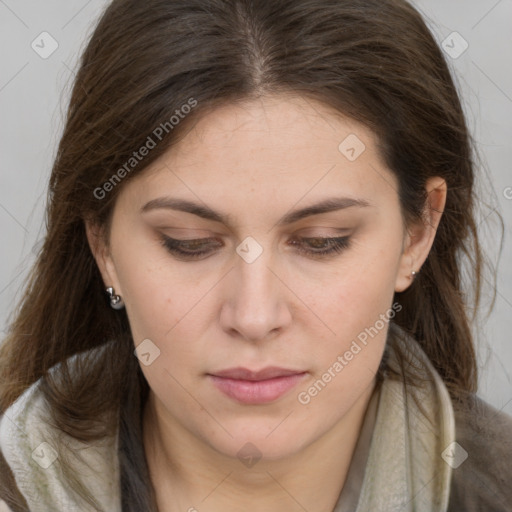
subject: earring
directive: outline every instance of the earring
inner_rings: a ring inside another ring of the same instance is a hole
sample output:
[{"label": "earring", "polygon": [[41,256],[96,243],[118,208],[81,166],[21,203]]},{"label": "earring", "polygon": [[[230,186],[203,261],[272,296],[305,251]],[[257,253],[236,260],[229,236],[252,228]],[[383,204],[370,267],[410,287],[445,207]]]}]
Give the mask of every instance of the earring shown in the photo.
[{"label": "earring", "polygon": [[412,272],[411,270],[411,279],[412,279],[415,280],[413,279],[417,276],[417,272],[413,270]]},{"label": "earring", "polygon": [[106,291],[109,295],[110,305],[113,309],[118,310],[122,309],[124,307],[124,303],[121,297],[120,296],[115,294],[114,291],[113,287],[108,287],[107,286]]}]

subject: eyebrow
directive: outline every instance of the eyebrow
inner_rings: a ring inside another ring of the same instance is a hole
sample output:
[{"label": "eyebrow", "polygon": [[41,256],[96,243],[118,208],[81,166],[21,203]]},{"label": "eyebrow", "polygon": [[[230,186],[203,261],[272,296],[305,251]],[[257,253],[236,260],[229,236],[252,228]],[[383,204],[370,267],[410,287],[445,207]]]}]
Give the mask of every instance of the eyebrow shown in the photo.
[{"label": "eyebrow", "polygon": [[[141,213],[156,209],[168,209],[180,211],[193,214],[205,219],[221,223],[228,226],[232,224],[233,219],[231,215],[213,210],[207,206],[193,202],[188,200],[168,197],[160,197],[152,200],[145,204],[141,209]],[[344,197],[331,197],[311,205],[288,212],[278,221],[277,226],[289,225],[309,216],[321,214],[353,207],[363,207],[372,206],[369,202],[363,199]]]}]

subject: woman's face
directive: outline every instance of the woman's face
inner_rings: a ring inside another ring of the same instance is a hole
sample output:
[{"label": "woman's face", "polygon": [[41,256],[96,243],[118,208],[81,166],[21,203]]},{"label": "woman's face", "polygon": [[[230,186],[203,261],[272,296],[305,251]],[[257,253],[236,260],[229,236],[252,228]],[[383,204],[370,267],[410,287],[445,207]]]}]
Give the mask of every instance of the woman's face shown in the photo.
[{"label": "woman's face", "polygon": [[156,163],[124,186],[116,203],[111,226],[109,252],[100,267],[106,284],[114,286],[125,302],[127,313],[142,369],[155,398],[156,410],[167,426],[190,436],[220,453],[233,457],[251,450],[272,460],[297,453],[352,417],[351,413],[369,396],[383,352],[389,320],[401,306],[393,303],[394,292],[408,286],[413,263],[407,250],[409,238],[402,221],[395,176],[382,163],[373,134],[362,125],[335,115],[323,105],[295,97],[273,96],[239,105],[227,105],[206,116]]}]

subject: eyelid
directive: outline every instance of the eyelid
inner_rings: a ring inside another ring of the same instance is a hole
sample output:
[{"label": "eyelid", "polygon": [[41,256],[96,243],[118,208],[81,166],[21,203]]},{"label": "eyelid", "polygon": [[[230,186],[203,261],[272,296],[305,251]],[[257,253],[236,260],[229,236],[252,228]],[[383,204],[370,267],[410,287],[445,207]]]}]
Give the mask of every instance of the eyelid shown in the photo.
[{"label": "eyelid", "polygon": [[[315,239],[319,238],[332,239],[350,235],[353,230],[349,228],[335,228],[328,226],[316,226],[314,227],[308,227],[301,230],[294,236],[303,239]],[[162,233],[162,236],[173,241],[180,242],[199,242],[208,243],[217,240],[225,235],[216,233],[209,236],[203,236],[195,235],[188,237],[181,235],[177,238]],[[207,230],[188,228],[168,228],[171,230],[178,230],[185,231],[189,230],[206,232]],[[331,230],[329,233],[319,233],[315,231],[319,229]],[[243,239],[239,239],[239,243],[241,243]],[[312,233],[308,231],[312,229]]]},{"label": "eyelid", "polygon": [[[328,226],[315,226],[313,227],[307,227],[303,229],[298,231],[297,236],[305,238],[323,238],[338,237],[350,234],[353,230],[350,228],[335,228]],[[326,232],[318,232],[318,230],[326,230]]]},{"label": "eyelid", "polygon": [[[193,228],[189,227],[185,228],[171,227],[162,227],[161,229],[166,232],[185,232],[178,235],[185,238],[187,233],[193,233],[190,235],[190,239],[205,239],[211,237],[212,231],[207,229],[201,228]],[[220,236],[220,233],[213,233],[213,236]]]},{"label": "eyelid", "polygon": [[[337,256],[347,249],[351,244],[351,235],[343,236],[321,236],[309,237],[301,236],[293,238],[289,244],[295,246],[297,253],[304,255],[312,259],[322,259]],[[210,240],[214,240],[213,238],[185,239],[175,239],[162,234],[161,243],[177,260],[191,261],[205,259],[214,252],[214,250],[204,249],[198,251],[181,249],[180,246],[186,245],[188,242],[203,245],[211,246]],[[320,240],[327,244],[327,248],[323,249],[308,248],[301,242],[310,240]]]}]

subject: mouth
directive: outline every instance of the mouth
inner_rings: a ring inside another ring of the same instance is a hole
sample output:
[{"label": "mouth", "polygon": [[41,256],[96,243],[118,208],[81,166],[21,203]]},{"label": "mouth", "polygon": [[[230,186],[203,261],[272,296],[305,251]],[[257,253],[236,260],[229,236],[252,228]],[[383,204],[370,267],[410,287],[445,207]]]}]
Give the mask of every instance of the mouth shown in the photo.
[{"label": "mouth", "polygon": [[256,371],[249,370],[245,368],[235,368],[219,371],[208,375],[214,386],[224,394],[230,398],[240,403],[252,405],[270,403],[278,399],[284,395],[294,387],[307,375],[307,371],[296,370],[274,367],[269,367]]}]

